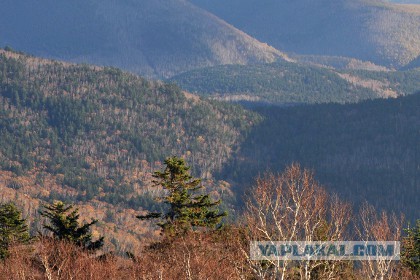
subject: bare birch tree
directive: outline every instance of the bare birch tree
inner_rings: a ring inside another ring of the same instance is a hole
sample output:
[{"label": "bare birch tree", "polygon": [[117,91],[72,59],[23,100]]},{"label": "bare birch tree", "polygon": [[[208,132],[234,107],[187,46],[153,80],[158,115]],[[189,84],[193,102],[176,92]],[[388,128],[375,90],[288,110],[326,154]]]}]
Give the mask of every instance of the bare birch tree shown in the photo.
[{"label": "bare birch tree", "polygon": [[[403,228],[404,216],[398,217],[394,214],[387,214],[384,210],[380,213],[376,211],[374,207],[366,203],[361,206],[359,217],[360,221],[356,228],[356,232],[358,233],[360,240],[367,241],[397,241],[401,240],[401,233]],[[362,262],[362,274],[369,279],[374,280],[397,279],[397,263],[392,260],[367,260]]]},{"label": "bare birch tree", "polygon": [[[329,196],[325,190],[315,181],[312,173],[307,170],[302,170],[298,164],[293,164],[280,175],[268,174],[258,179],[246,203],[245,223],[249,231],[249,240],[256,241],[332,241],[342,239],[351,216],[351,210],[350,205],[339,200],[337,196]],[[344,263],[337,260],[333,262],[323,261],[297,261],[283,260],[258,262],[249,260],[249,264],[252,268],[256,276],[262,279],[288,279],[293,276],[302,279],[314,279],[315,271],[318,279],[336,279],[340,273],[338,267]],[[243,253],[248,254],[245,247]]]}]

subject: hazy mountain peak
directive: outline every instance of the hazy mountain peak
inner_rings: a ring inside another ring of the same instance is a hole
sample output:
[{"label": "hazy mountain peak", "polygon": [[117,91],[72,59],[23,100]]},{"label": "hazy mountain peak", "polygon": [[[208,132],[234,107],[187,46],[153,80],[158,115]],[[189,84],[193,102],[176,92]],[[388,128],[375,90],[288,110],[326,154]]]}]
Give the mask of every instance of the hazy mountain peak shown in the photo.
[{"label": "hazy mountain peak", "polygon": [[4,0],[0,13],[0,45],[10,45],[15,48],[38,55],[63,59],[73,61],[116,66],[145,75],[165,77],[194,68],[223,64],[240,64],[266,62],[271,62],[285,55],[273,48],[261,43],[216,17],[186,1],[180,0],[126,0],[122,1],[106,0],[72,1],[71,4],[48,0],[19,2]]},{"label": "hazy mountain peak", "polygon": [[278,49],[299,54],[340,56],[351,57],[390,67],[397,68],[408,64],[420,55],[420,5],[401,5],[379,0],[324,0],[314,1],[310,0],[288,1],[267,0],[263,2],[252,0],[232,0],[228,2],[219,0],[192,0],[192,2],[208,10],[261,41],[266,42]]}]

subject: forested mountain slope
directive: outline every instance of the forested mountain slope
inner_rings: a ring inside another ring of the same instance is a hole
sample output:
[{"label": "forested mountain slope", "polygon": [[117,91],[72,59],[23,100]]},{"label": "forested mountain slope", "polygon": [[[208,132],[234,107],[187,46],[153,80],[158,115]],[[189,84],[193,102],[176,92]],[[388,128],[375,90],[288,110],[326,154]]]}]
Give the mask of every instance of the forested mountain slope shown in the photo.
[{"label": "forested mountain slope", "polygon": [[78,203],[84,216],[101,219],[96,234],[107,232],[109,246],[121,251],[140,245],[138,237],[150,236],[147,226],[134,218],[143,209],[158,210],[153,198],[160,192],[151,188],[152,172],[162,168],[162,160],[167,156],[176,155],[184,157],[193,168],[194,175],[205,178],[205,187],[216,198],[221,198],[230,205],[234,204],[257,175],[267,169],[280,171],[288,164],[295,161],[313,169],[322,183],[356,204],[364,199],[389,210],[404,212],[410,218],[415,218],[419,196],[419,134],[420,120],[419,95],[415,94],[394,99],[368,101],[350,105],[329,104],[283,108],[267,107],[252,112],[231,104],[208,100],[182,91],[175,85],[147,80],[117,69],[73,64],[41,59],[7,51],[0,51],[0,185],[1,201],[13,199],[24,205],[25,213],[37,213],[39,202],[57,199]]},{"label": "forested mountain slope", "polygon": [[384,71],[338,70],[287,62],[277,62],[277,63],[254,65],[225,65],[194,70],[175,76],[170,80],[177,82],[183,89],[216,99],[235,101],[244,101],[274,103],[322,103],[335,102],[339,103],[356,102],[367,99],[395,97],[410,94],[420,90],[420,71],[416,70],[406,71]]},{"label": "forested mountain slope", "polygon": [[[114,68],[105,68],[83,65],[75,65],[40,59],[16,53],[0,51],[0,186],[2,195],[15,191],[21,194],[24,200],[29,197],[50,201],[57,199],[73,202],[82,202],[103,220],[107,208],[112,218],[115,211],[126,214],[118,220],[107,218],[107,222],[113,222],[128,231],[136,212],[153,207],[152,195],[149,191],[153,172],[162,168],[161,162],[167,157],[173,155],[183,156],[191,165],[196,176],[209,179],[230,158],[252,126],[262,119],[256,114],[245,110],[238,106],[203,100],[191,94],[184,93],[174,85],[150,81]],[[205,184],[212,190],[219,187],[218,182]]]},{"label": "forested mountain slope", "polygon": [[271,62],[283,56],[280,52],[254,39],[211,14],[184,0],[124,0],[120,1],[106,0],[76,0],[71,2],[46,0],[37,1],[27,0],[20,1],[2,0],[0,12],[0,46],[9,45],[18,50],[41,56],[71,61],[118,67],[143,75],[157,77],[167,77],[180,72],[201,67],[224,64],[241,64],[261,62]]},{"label": "forested mountain slope", "polygon": [[209,175],[222,166],[239,142],[242,134],[258,121],[257,116],[236,106],[203,100],[189,94],[185,94],[173,85],[149,81],[116,69],[74,65],[50,61],[2,51],[0,55],[0,73],[2,121],[1,132],[2,165],[7,167],[28,170],[35,165],[39,168],[42,166],[56,173],[68,160],[69,166],[78,167],[108,176],[121,175],[135,167],[143,160],[150,162],[158,161],[171,154],[182,155],[191,161],[196,171],[203,176]]},{"label": "forested mountain slope", "polygon": [[191,0],[191,2],[213,13],[259,40],[284,51],[304,54],[352,57],[390,67],[400,67],[408,64],[420,56],[420,5],[402,5],[379,0],[303,0],[291,1],[269,0],[265,1],[251,0],[233,0],[229,1],[217,0]]},{"label": "forested mountain slope", "polygon": [[287,165],[293,162],[300,162],[303,166],[313,169],[320,181],[327,186],[329,190],[336,192],[353,203],[358,204],[366,200],[380,208],[405,213],[409,219],[413,220],[418,217],[420,201],[420,93],[393,99],[380,99],[345,105],[329,104],[282,108],[276,107],[266,107],[256,110],[266,118],[262,124],[256,127],[242,146],[241,151],[226,171],[221,177],[231,177],[243,184],[247,184],[252,177],[267,170],[280,171]]}]

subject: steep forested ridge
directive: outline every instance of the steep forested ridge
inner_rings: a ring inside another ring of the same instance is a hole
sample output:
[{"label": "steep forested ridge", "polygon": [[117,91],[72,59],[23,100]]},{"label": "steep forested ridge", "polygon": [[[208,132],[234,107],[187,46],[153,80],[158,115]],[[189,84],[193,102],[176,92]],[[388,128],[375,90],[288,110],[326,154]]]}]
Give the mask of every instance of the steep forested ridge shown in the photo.
[{"label": "steep forested ridge", "polygon": [[2,169],[21,174],[35,170],[40,176],[44,173],[58,174],[62,184],[75,188],[81,197],[87,199],[98,198],[111,193],[131,192],[133,185],[142,185],[142,175],[152,172],[156,162],[162,161],[168,155],[184,156],[192,164],[194,172],[202,177],[209,177],[227,161],[241,141],[245,132],[259,120],[258,116],[237,106],[202,100],[195,96],[184,93],[174,85],[150,81],[116,69],[67,64],[39,59],[9,52],[1,52],[0,57],[0,132],[0,163]]}]

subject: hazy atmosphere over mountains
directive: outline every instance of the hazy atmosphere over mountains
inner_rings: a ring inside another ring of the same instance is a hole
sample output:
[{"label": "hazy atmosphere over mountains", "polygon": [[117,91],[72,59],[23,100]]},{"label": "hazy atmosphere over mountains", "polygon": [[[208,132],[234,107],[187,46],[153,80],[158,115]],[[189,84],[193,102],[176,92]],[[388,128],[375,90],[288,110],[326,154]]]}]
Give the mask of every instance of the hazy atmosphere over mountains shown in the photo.
[{"label": "hazy atmosphere over mountains", "polygon": [[308,0],[288,1],[268,0],[263,2],[255,0],[234,0],[230,1],[214,0],[191,0],[196,4],[207,9],[233,25],[260,40],[282,50],[302,54],[309,54],[343,56],[373,61],[378,64],[397,68],[408,64],[420,55],[420,8],[416,6],[392,5],[378,0],[320,0],[316,1]]},{"label": "hazy atmosphere over mountains", "polygon": [[[419,245],[415,241],[420,232],[420,11],[420,1],[414,0],[98,0],[0,0],[0,275],[34,275],[33,279],[224,279],[333,279],[376,280],[381,278],[420,280]],[[286,262],[254,261],[248,255],[250,242],[257,240],[356,240],[400,240],[403,251],[400,262],[379,263],[311,260]],[[68,217],[59,209],[73,203],[78,207]],[[19,227],[15,233],[6,232],[10,225],[10,215]],[[45,221],[65,224],[55,232]],[[45,209],[56,209],[56,215],[45,215]],[[78,229],[75,221],[84,222],[95,219]],[[418,226],[404,231],[409,222]],[[105,247],[93,252],[92,244]],[[29,235],[47,238],[28,240]]]},{"label": "hazy atmosphere over mountains", "polygon": [[0,45],[10,45],[17,49],[37,55],[62,59],[77,62],[83,62],[120,67],[147,76],[167,77],[186,70],[207,66],[226,64],[239,64],[273,62],[284,55],[279,51],[259,42],[213,15],[183,0],[124,0],[120,1],[78,0],[69,2],[63,1],[43,0],[34,2],[29,0],[19,1],[4,0],[1,5],[0,16]]},{"label": "hazy atmosphere over mountains", "polygon": [[417,65],[420,52],[420,11],[417,6],[395,5],[379,1],[319,0],[280,1],[272,0],[262,2],[251,0],[214,1],[200,0],[187,1],[177,0],[150,0],[98,1],[94,0],[65,2],[45,0],[35,2],[4,0],[0,13],[0,43],[37,55],[74,61],[116,66],[147,76],[165,77],[196,68],[225,64],[242,64],[272,62],[285,56],[282,50],[295,54],[351,57],[394,68]]}]

